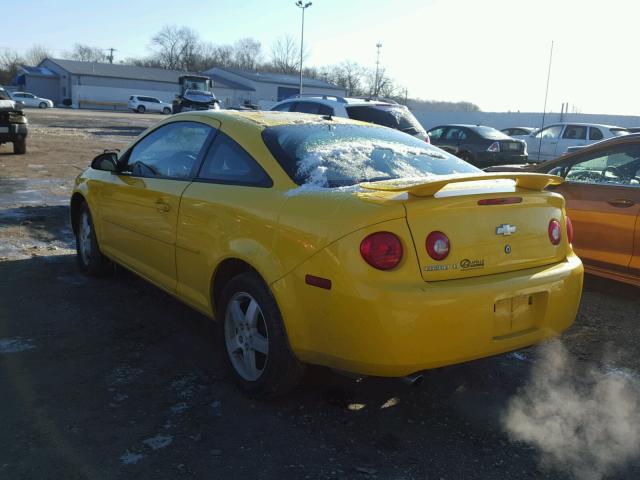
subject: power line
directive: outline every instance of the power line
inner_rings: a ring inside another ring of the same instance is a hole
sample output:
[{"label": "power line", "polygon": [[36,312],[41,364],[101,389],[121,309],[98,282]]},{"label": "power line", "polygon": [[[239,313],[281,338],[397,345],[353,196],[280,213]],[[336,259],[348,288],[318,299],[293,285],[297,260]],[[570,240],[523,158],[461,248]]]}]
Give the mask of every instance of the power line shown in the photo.
[{"label": "power line", "polygon": [[118,50],[112,47],[107,49],[110,52],[108,56],[107,54],[107,59],[111,65],[112,63],[113,65],[114,56],[113,52]]}]

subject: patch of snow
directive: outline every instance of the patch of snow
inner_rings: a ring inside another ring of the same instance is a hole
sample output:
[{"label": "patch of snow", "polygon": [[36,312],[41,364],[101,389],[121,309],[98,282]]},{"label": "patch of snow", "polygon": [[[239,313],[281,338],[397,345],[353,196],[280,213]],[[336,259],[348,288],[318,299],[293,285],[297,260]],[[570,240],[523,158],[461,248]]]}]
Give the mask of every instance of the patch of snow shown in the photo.
[{"label": "patch of snow", "polygon": [[524,354],[517,352],[512,352],[507,355],[507,357],[517,360],[522,361],[529,361],[529,360]]},{"label": "patch of snow", "polygon": [[37,348],[32,344],[33,340],[19,337],[0,339],[0,354],[18,353]]},{"label": "patch of snow", "polygon": [[173,439],[173,435],[158,435],[145,440],[142,443],[154,450],[162,449],[168,446],[172,443]]},{"label": "patch of snow", "polygon": [[145,456],[143,454],[135,453],[127,451],[122,455],[119,458],[122,464],[124,465],[128,465],[135,464]]}]

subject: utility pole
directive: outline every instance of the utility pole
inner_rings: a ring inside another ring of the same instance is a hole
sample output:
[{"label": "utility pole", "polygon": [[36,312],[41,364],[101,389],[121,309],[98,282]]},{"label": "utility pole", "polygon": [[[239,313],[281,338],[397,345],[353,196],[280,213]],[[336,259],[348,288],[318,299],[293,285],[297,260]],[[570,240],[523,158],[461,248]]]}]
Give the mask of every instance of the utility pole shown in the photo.
[{"label": "utility pole", "polygon": [[300,61],[299,84],[299,94],[302,95],[303,91],[303,58],[304,36],[304,22],[305,10],[312,5],[312,2],[303,3],[302,0],[297,0],[295,4],[297,7],[301,8],[302,12],[301,33]]},{"label": "utility pole", "polygon": [[[546,108],[548,93],[550,76],[552,61],[554,43],[552,40],[551,44],[549,60],[548,72],[544,104],[543,112],[542,121],[540,129],[544,128],[544,124],[546,112]],[[537,160],[539,161],[541,153],[542,134],[540,134],[538,154]]]},{"label": "utility pole", "polygon": [[114,56],[113,52],[118,50],[114,48],[108,48],[109,52],[110,52],[108,56],[107,54],[107,58],[110,64],[113,64]]},{"label": "utility pole", "polygon": [[376,69],[375,78],[374,93],[374,97],[378,97],[379,83],[379,71],[380,51],[382,44],[377,42],[376,46],[377,50]]}]

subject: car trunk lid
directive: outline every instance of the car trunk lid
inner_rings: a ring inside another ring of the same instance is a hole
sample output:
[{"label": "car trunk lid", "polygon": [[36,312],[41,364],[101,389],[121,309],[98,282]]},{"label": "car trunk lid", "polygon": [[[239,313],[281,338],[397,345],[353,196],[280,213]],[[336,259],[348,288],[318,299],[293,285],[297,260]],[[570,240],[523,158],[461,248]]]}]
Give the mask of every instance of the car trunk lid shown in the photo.
[{"label": "car trunk lid", "polygon": [[[562,178],[548,175],[524,173],[500,173],[496,174],[463,175],[436,177],[432,180],[398,180],[361,184],[366,189],[406,192],[405,206],[408,225],[412,235],[423,278],[426,282],[474,277],[536,267],[561,261],[567,254],[566,234],[559,245],[554,246],[549,239],[549,223],[553,218],[560,222],[564,234],[563,200],[560,196],[541,191],[547,186],[562,183]],[[431,232],[443,232],[450,241],[449,255],[444,259],[439,261],[429,257],[426,246],[426,239]]]}]

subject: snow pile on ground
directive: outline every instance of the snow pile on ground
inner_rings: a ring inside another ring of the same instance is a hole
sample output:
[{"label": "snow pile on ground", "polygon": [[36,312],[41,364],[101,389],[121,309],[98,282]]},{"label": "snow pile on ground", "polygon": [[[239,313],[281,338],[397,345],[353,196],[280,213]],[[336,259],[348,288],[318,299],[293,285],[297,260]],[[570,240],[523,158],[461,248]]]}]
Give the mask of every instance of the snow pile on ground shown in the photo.
[{"label": "snow pile on ground", "polygon": [[503,424],[513,439],[527,442],[536,446],[541,453],[542,466],[567,471],[582,480],[597,480],[609,475],[640,454],[640,388],[636,375],[630,375],[628,371],[592,366],[580,368],[558,340],[541,347],[541,355],[533,368],[531,380],[509,403]]}]

